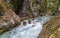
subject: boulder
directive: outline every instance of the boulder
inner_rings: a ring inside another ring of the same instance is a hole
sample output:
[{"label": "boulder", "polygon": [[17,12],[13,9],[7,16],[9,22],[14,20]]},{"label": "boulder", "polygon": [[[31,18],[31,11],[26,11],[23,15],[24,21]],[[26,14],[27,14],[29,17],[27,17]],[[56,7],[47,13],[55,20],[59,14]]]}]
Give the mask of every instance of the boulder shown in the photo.
[{"label": "boulder", "polygon": [[18,15],[16,15],[14,11],[10,9],[9,9],[5,11],[4,15],[0,17],[0,31],[3,30],[2,32],[6,30],[6,31],[9,30],[10,30],[15,27],[19,25],[20,21],[20,19]]},{"label": "boulder", "polygon": [[40,34],[38,38],[60,38],[60,16],[55,16],[57,17],[53,17],[51,20],[44,24],[43,29],[42,29]]}]

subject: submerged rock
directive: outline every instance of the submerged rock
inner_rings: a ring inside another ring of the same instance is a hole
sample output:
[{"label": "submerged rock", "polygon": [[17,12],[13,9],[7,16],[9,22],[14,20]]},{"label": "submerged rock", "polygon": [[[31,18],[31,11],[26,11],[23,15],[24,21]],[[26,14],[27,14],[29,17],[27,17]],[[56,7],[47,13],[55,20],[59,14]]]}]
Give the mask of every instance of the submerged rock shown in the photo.
[{"label": "submerged rock", "polygon": [[60,38],[60,30],[59,32],[60,24],[60,16],[55,16],[57,17],[53,17],[51,20],[44,24],[44,26],[38,38]]}]

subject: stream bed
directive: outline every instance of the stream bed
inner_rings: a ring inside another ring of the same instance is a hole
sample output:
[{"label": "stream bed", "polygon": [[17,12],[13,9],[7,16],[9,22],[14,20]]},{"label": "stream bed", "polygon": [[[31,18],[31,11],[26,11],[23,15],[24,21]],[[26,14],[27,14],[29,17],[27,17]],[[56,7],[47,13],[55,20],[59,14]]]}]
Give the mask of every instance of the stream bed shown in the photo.
[{"label": "stream bed", "polygon": [[43,16],[41,17],[40,15],[39,17],[33,18],[28,19],[21,22],[19,26],[15,28],[10,31],[6,32],[1,35],[0,34],[0,38],[37,38],[41,30],[42,30],[43,24],[49,20],[50,20],[51,17],[49,16]]}]

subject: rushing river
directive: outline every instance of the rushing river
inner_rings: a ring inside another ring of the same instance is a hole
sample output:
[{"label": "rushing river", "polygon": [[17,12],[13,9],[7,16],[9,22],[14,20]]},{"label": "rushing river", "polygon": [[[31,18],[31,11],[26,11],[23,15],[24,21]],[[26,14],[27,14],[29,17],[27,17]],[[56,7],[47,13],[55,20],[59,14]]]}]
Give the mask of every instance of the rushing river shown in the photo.
[{"label": "rushing river", "polygon": [[37,38],[43,26],[43,24],[49,20],[50,20],[51,17],[49,16],[44,16],[40,17],[41,16],[34,18],[32,18],[28,19],[21,22],[19,27],[17,27],[10,31],[6,32],[1,35],[0,34],[0,38]]}]

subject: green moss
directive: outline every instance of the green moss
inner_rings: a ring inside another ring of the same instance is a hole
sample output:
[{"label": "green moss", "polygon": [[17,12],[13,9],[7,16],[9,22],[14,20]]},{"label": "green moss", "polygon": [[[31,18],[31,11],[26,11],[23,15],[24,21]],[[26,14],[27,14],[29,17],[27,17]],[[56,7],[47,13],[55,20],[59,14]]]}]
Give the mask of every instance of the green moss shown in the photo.
[{"label": "green moss", "polygon": [[1,17],[4,13],[3,14],[4,10],[4,9],[2,5],[0,5],[0,15]]},{"label": "green moss", "polygon": [[33,4],[35,1],[36,3],[36,0],[31,0]]},{"label": "green moss", "polygon": [[4,11],[3,10],[3,7],[0,3],[0,12]]},{"label": "green moss", "polygon": [[4,1],[3,0],[3,4],[7,7],[5,8],[11,8],[12,10],[13,6],[10,1],[9,3]]},{"label": "green moss", "polygon": [[37,9],[41,9],[41,6],[39,5],[37,5]]},{"label": "green moss", "polygon": [[0,30],[0,36],[5,30],[6,29],[1,29],[3,30]]},{"label": "green moss", "polygon": [[43,0],[43,4],[44,4],[42,9],[44,9],[44,13],[47,14],[49,13],[49,11],[53,12],[57,10],[59,6],[59,0],[53,0],[55,1],[49,0]]}]

